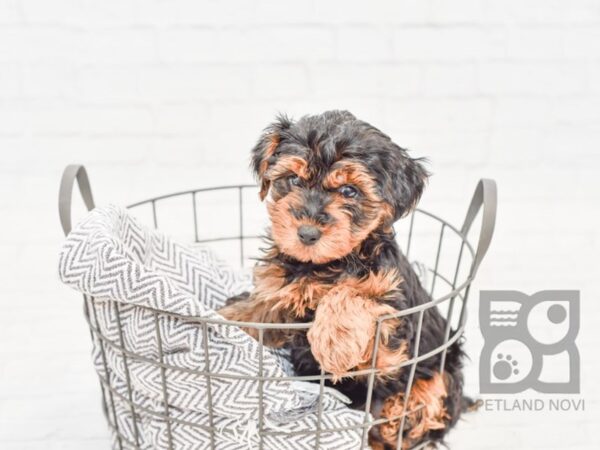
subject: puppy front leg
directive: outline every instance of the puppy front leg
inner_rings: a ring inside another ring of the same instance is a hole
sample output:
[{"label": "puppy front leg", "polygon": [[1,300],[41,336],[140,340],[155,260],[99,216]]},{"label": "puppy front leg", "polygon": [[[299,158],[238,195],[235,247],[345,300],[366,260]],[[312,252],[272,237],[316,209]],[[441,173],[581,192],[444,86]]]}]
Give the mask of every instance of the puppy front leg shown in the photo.
[{"label": "puppy front leg", "polygon": [[313,355],[325,371],[334,375],[334,380],[340,379],[342,374],[364,362],[364,357],[373,338],[376,326],[372,317],[368,312],[368,304],[372,301],[362,297],[357,289],[341,285],[334,288],[325,296],[321,299],[315,313],[314,321],[307,334]]},{"label": "puppy front leg", "polygon": [[[359,369],[370,368],[373,360],[373,351],[378,318],[383,315],[391,314],[398,312],[391,305],[372,299],[356,288],[342,285],[334,288],[321,300],[316,308],[314,322],[307,334],[313,355],[324,370],[334,375],[334,381],[354,367]],[[380,330],[381,340],[375,360],[377,369],[381,370],[380,375],[388,374],[407,358],[407,342],[394,335],[400,329],[400,320],[393,318],[383,321]]]},{"label": "puppy front leg", "polygon": [[[289,315],[281,308],[277,306],[276,301],[269,301],[256,298],[251,295],[247,298],[237,299],[232,302],[227,302],[226,306],[218,311],[225,319],[240,322],[269,323],[289,322]],[[264,331],[264,344],[268,346],[278,348],[284,346],[288,339],[288,331],[281,329],[270,329]],[[253,327],[243,327],[243,330],[253,337],[254,339],[258,340],[258,329]]]},{"label": "puppy front leg", "polygon": [[[255,288],[252,293],[243,293],[238,296],[229,299],[224,307],[218,311],[225,319],[241,322],[268,323],[289,323],[293,319],[285,303],[281,301],[282,290],[285,279],[283,270],[277,264],[267,264],[254,267],[254,278]],[[264,344],[273,347],[281,347],[286,344],[289,338],[289,330],[281,329],[269,329],[264,331]],[[254,327],[242,327],[246,332],[258,340],[258,329]]]}]

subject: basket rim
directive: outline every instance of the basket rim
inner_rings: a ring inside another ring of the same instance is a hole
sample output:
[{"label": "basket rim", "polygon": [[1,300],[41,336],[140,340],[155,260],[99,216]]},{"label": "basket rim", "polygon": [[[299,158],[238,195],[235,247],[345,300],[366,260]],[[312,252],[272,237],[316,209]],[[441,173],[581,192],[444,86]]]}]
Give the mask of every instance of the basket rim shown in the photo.
[{"label": "basket rim", "polygon": [[[169,316],[190,321],[215,325],[235,326],[243,328],[250,328],[259,330],[260,335],[265,329],[309,329],[312,322],[293,323],[273,322],[266,323],[237,321],[224,319],[211,319],[198,316],[187,316],[161,311],[155,311]],[[468,288],[475,278],[474,274],[470,270],[463,282],[448,292],[437,298],[432,297],[430,301],[398,312],[381,316],[377,320],[379,326],[384,321],[421,312],[434,307],[448,300],[453,301],[457,296],[464,302],[464,297],[460,292]],[[172,193],[156,196],[127,205],[127,210],[150,204],[155,214],[156,202],[181,196],[192,195],[194,199],[198,193],[212,192],[226,190],[236,190],[241,194],[244,189],[258,189],[257,184],[230,184],[177,191]],[[411,234],[415,214],[419,213],[439,222],[443,228],[449,228],[461,240],[461,250],[465,246],[474,260],[476,252],[468,239],[467,234],[442,218],[438,215],[418,207],[409,213],[411,224]],[[196,239],[193,243],[200,244],[211,243],[230,240],[251,239],[260,239],[259,235],[241,235],[236,236]],[[425,266],[431,273],[452,287],[452,283],[435,269]]]},{"label": "basket rim", "polygon": [[[308,329],[312,323],[267,323],[245,322],[180,314],[157,309],[147,306],[127,303],[131,308],[146,310],[154,315],[155,332],[158,343],[158,359],[126,349],[119,311],[124,302],[104,296],[92,296],[84,294],[84,314],[93,339],[98,339],[104,370],[108,371],[104,348],[105,344],[122,355],[125,368],[128,395],[122,394],[97,370],[101,383],[104,414],[121,447],[123,442],[139,447],[137,409],[145,413],[149,413],[133,399],[127,359],[139,360],[160,368],[165,413],[158,413],[159,418],[166,419],[169,447],[172,448],[171,423],[195,426],[199,424],[179,420],[171,416],[166,383],[166,370],[181,370],[206,377],[209,426],[203,428],[210,433],[211,448],[215,448],[215,427],[213,423],[212,379],[229,378],[259,381],[258,434],[262,446],[264,436],[274,434],[263,427],[263,383],[272,379],[262,373],[265,329]],[[407,415],[373,420],[369,414],[375,377],[382,369],[376,366],[382,323],[386,320],[418,313],[416,345],[410,358],[385,370],[410,368],[408,387],[412,385],[417,365],[424,360],[441,353],[440,368],[444,370],[447,349],[464,336],[468,312],[466,306],[471,284],[476,276],[477,270],[489,247],[495,226],[497,200],[496,183],[489,179],[480,179],[460,230],[434,213],[418,208],[409,213],[410,221],[405,252],[409,260],[415,215],[423,214],[441,225],[435,259],[434,268],[424,266],[434,277],[431,283],[423,283],[430,299],[426,303],[376,318],[377,328],[371,366],[342,374],[341,378],[361,376],[368,376],[368,390],[363,423],[341,428],[323,429],[321,425],[321,412],[325,381],[334,377],[321,369],[320,375],[273,377],[277,381],[319,381],[319,409],[316,429],[309,429],[308,434],[314,434],[318,446],[321,434],[349,429],[362,429],[362,446],[366,444],[367,432],[370,426],[402,419],[398,436],[398,449],[402,442],[402,428]],[[127,209],[150,204],[154,218],[154,227],[157,228],[156,203],[174,197],[189,195],[193,197],[195,230],[195,243],[208,243],[225,240],[239,240],[241,266],[248,260],[244,256],[244,239],[261,237],[244,235],[243,219],[244,209],[244,189],[257,189],[256,184],[235,184],[192,189],[158,196],[127,205]],[[259,375],[251,376],[211,372],[207,335],[209,327],[230,326],[258,329],[259,361]],[[224,190],[237,190],[240,220],[239,234],[235,236],[198,240],[196,198],[197,194]],[[171,317],[200,325],[203,334],[205,369],[181,367],[164,362],[159,321],[160,316]],[[85,167],[71,164],[64,171],[59,194],[59,216],[65,235],[71,231],[71,197],[75,179],[88,211],[95,207]],[[422,355],[419,348],[424,311],[450,299],[444,343]],[[439,274],[440,255],[446,227],[459,237],[460,248],[453,276]],[[99,324],[95,304],[98,300],[115,306],[119,335],[118,342],[105,335]],[[113,395],[130,407],[135,435],[135,443],[120,431],[121,416],[117,417]],[[475,251],[468,237],[473,222],[481,209],[482,213],[481,229]],[[461,300],[460,316],[455,328],[451,328],[450,319],[456,297]],[[433,297],[438,278],[452,289],[437,298]],[[105,391],[108,392],[114,423],[110,417]],[[462,260],[465,246],[471,256],[471,261]],[[430,442],[426,440],[412,449],[425,448]],[[469,273],[459,273],[465,265]],[[299,432],[284,432],[285,436]],[[94,321],[89,315],[93,311]]]}]

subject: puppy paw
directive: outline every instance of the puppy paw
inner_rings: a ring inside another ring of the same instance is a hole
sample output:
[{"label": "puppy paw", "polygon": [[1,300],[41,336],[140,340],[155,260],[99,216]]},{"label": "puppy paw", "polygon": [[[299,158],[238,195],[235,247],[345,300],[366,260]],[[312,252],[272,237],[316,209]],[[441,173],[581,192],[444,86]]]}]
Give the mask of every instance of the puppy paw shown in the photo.
[{"label": "puppy paw", "polygon": [[333,289],[321,300],[315,312],[315,319],[307,335],[313,355],[323,370],[332,374],[335,381],[339,380],[344,373],[364,363],[372,343],[376,327],[372,315],[368,313],[371,300],[360,296],[357,290],[341,286]]}]

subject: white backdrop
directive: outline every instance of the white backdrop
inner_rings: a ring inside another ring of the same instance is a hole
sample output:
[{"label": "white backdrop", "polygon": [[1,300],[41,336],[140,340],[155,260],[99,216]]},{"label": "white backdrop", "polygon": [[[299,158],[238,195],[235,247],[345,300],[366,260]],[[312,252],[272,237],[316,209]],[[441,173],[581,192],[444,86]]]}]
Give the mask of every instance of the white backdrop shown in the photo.
[{"label": "white backdrop", "polygon": [[578,339],[582,363],[582,396],[586,401],[585,413],[481,413],[468,417],[449,438],[454,449],[598,449],[600,342],[597,319],[600,309],[598,279],[600,181],[600,3],[592,0],[531,0],[291,1],[36,0],[0,0],[0,448],[5,449],[103,449],[108,447],[98,388],[89,357],[90,345],[79,296],[58,283],[56,263],[61,237],[56,208],[59,177],[65,164],[79,162],[88,166],[97,203],[126,203],[175,190],[252,180],[248,171],[248,152],[262,128],[280,111],[296,116],[341,107],[381,128],[417,156],[428,156],[433,174],[421,205],[456,223],[461,221],[477,179],[484,176],[498,180],[499,212],[495,239],[472,292],[467,346],[474,361],[467,366],[467,389],[477,394],[477,360],[482,341],[477,324],[478,289],[518,289],[530,293],[545,289],[581,289],[583,325]]}]

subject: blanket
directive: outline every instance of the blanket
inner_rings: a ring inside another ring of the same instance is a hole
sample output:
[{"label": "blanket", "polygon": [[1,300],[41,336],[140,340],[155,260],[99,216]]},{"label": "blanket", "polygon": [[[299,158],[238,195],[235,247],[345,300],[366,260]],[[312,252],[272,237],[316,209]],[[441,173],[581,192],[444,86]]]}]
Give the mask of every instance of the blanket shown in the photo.
[{"label": "blanket", "polygon": [[[268,379],[261,384],[256,378],[260,373],[258,342],[237,327],[211,322],[223,319],[217,311],[229,297],[251,288],[249,273],[236,271],[226,265],[206,246],[176,242],[160,232],[144,226],[125,209],[115,206],[94,209],[73,229],[64,242],[59,257],[59,276],[64,283],[84,294],[90,326],[98,331],[93,334],[93,363],[102,383],[115,448],[119,448],[119,435],[124,449],[136,441],[141,449],[168,449],[171,442],[174,449],[244,449],[258,448],[260,423],[263,431],[263,449],[315,449],[317,423],[320,416],[321,430],[319,438],[319,449],[354,449],[360,447],[362,432],[350,428],[365,422],[364,412],[348,409],[346,397],[332,389],[325,387],[320,413],[318,405],[318,384],[285,379],[294,373],[283,352],[264,347],[261,373]],[[209,323],[202,325],[196,318],[208,319]],[[262,408],[258,404],[263,390]],[[133,420],[132,402],[137,420]],[[163,390],[163,378],[167,389]]]}]

